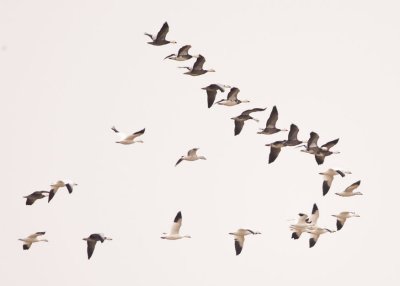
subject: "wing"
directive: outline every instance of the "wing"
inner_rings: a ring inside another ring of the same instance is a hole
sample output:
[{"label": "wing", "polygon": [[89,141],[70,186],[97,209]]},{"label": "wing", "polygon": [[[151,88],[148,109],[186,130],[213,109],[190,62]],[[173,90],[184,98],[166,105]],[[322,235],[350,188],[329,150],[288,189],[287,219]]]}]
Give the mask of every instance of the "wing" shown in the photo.
[{"label": "wing", "polygon": [[334,146],[339,142],[339,138],[337,139],[336,139],[326,143],[327,144],[322,145],[321,148],[328,150]]},{"label": "wing", "polygon": [[23,250],[28,250],[32,244],[33,243],[29,243],[25,242],[23,245]]},{"label": "wing", "polygon": [[37,237],[45,234],[45,232],[36,232],[36,233],[29,235],[28,238],[32,239],[37,238]]},{"label": "wing", "polygon": [[73,188],[71,184],[68,183],[65,185],[67,189],[70,194],[73,192]]},{"label": "wing", "polygon": [[266,126],[268,128],[274,128],[278,119],[278,112],[276,106],[274,106],[272,112],[271,110],[270,116],[267,121]]},{"label": "wing", "polygon": [[186,45],[182,47],[181,47],[178,52],[178,55],[184,56],[182,55],[188,55],[188,52],[191,47],[191,45]]},{"label": "wing", "polygon": [[196,153],[199,148],[194,148],[190,150],[189,150],[187,154],[189,156],[196,156]]},{"label": "wing", "polygon": [[269,164],[275,161],[281,151],[281,146],[277,146],[273,144],[271,144],[270,152],[269,156],[269,160],[268,162]]},{"label": "wing", "polygon": [[311,132],[310,135],[310,137],[307,143],[307,149],[311,148],[318,147],[317,142],[318,144],[319,135],[317,133],[313,132]]},{"label": "wing", "polygon": [[164,40],[165,40],[165,38],[169,30],[169,27],[167,22],[165,22],[160,30],[157,35],[156,39],[157,41]]},{"label": "wing", "polygon": [[265,108],[252,108],[254,109],[247,110],[241,113],[243,114],[240,115],[248,115],[253,112],[265,111],[267,109]]},{"label": "wing", "polygon": [[292,140],[295,141],[299,140],[297,138],[299,130],[299,129],[295,124],[291,124],[290,129],[288,136],[288,140]]},{"label": "wing", "polygon": [[125,140],[134,140],[135,138],[140,136],[144,134],[145,133],[145,129],[143,129],[141,130],[136,132],[126,137]]},{"label": "wing", "polygon": [[26,205],[32,205],[38,198],[38,197],[30,195],[31,196],[27,196],[26,199]]},{"label": "wing", "polygon": [[237,96],[240,91],[238,88],[234,87],[232,88],[231,88],[227,96],[227,100],[235,101],[237,100]]},{"label": "wing", "polygon": [[361,182],[360,180],[347,187],[344,192],[348,193],[352,192],[357,188],[358,188]]},{"label": "wing", "polygon": [[179,232],[182,222],[182,215],[180,211],[179,211],[176,216],[174,220],[174,222],[171,228],[171,234],[179,234]]},{"label": "wing", "polygon": [[205,59],[202,55],[199,55],[199,56],[193,66],[193,70],[202,70],[203,68],[203,66],[206,60]]},{"label": "wing", "polygon": [[345,177],[345,173],[340,170],[335,170],[341,177]]},{"label": "wing", "polygon": [[297,230],[294,232],[292,232],[292,234],[291,238],[296,240],[299,239],[303,231],[301,230]]},{"label": "wing", "polygon": [[309,241],[309,247],[312,248],[316,243],[320,235],[318,234],[311,234]]},{"label": "wing", "polygon": [[94,251],[96,243],[98,242],[94,240],[88,240],[87,243],[87,251],[88,259],[90,259]]},{"label": "wing", "polygon": [[328,175],[324,175],[323,188],[322,186],[323,190],[323,196],[325,196],[328,192],[331,186],[332,182],[334,178],[333,176]]},{"label": "wing", "polygon": [[91,239],[96,241],[100,241],[102,244],[104,241],[104,236],[102,234],[96,233],[94,234],[92,234],[88,237]]},{"label": "wing", "polygon": [[215,100],[217,92],[217,90],[207,90],[207,98],[208,108],[210,108],[213,104]]},{"label": "wing", "polygon": [[240,134],[241,131],[244,125],[244,121],[235,120],[234,122],[235,124],[234,134],[235,136],[239,134]]},{"label": "wing", "polygon": [[49,193],[48,200],[48,202],[50,202],[54,196],[55,194],[58,189],[59,188],[54,188],[56,189],[51,189]]},{"label": "wing", "polygon": [[183,161],[183,160],[182,156],[176,163],[175,166],[176,166]]},{"label": "wing", "polygon": [[342,229],[343,226],[346,220],[346,218],[337,218],[336,227],[337,225],[337,230],[338,232],[341,228]]},{"label": "wing", "polygon": [[316,224],[319,217],[319,210],[316,204],[314,203],[312,211],[312,213],[309,220],[311,225],[315,225]]},{"label": "wing", "polygon": [[239,255],[241,252],[243,248],[244,240],[244,236],[239,236],[235,235],[234,239],[234,243],[235,247],[236,255]]}]

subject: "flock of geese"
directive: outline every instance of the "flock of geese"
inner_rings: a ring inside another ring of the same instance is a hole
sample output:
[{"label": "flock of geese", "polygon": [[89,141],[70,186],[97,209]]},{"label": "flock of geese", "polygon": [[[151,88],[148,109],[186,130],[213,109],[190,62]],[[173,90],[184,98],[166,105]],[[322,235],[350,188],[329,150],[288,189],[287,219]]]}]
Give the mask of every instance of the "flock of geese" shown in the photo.
[{"label": "flock of geese", "polygon": [[[289,131],[287,139],[281,140],[266,144],[270,149],[268,164],[274,163],[280,153],[282,148],[287,147],[304,148],[300,151],[313,155],[318,165],[323,164],[326,157],[340,152],[330,150],[340,141],[337,139],[330,141],[319,147],[318,143],[319,135],[311,131],[309,140],[303,141],[298,139],[299,128],[295,124],[291,124],[290,130],[276,127],[278,119],[278,109],[274,106],[266,122],[265,128],[261,129],[257,134],[269,135],[281,132]],[[289,226],[294,240],[298,240],[303,232],[310,233],[309,248],[314,247],[320,235],[327,233],[333,233],[342,229],[346,220],[353,217],[360,217],[355,212],[343,211],[332,216],[336,218],[336,230],[321,227],[317,225],[319,210],[316,204],[314,204],[310,216],[304,213],[299,213],[297,223]],[[215,104],[231,107],[243,103],[247,103],[251,101],[238,99],[239,88],[227,85],[214,83],[202,88],[207,94],[207,107],[210,108]],[[190,45],[185,45],[179,49],[178,53],[168,55],[164,59],[179,61],[186,61],[196,57],[195,62],[192,67],[178,67],[187,69],[186,75],[197,76],[216,71],[212,69],[204,69],[205,59],[203,55],[189,55]],[[52,200],[59,189],[64,188],[71,194],[77,184],[71,181],[64,181],[60,180],[51,185],[50,191],[36,191],[26,197],[26,205],[33,205],[35,201],[48,197],[48,203]],[[240,134],[247,120],[253,120],[259,123],[259,120],[251,116],[252,113],[265,111],[267,108],[253,108],[243,111],[240,115],[231,118],[234,122],[234,135],[236,136]],[[338,175],[344,177],[352,172],[329,168],[326,172],[318,173],[323,176],[322,192],[323,196],[327,195],[332,185],[334,177]],[[180,210],[176,215],[169,233],[162,233],[161,239],[176,240],[192,237],[188,235],[181,235],[180,230],[182,223],[182,214]],[[241,228],[229,234],[234,236],[234,244],[236,256],[242,252],[245,236],[262,234],[253,230]],[[144,142],[137,139],[145,133],[145,128],[132,134],[123,134],[114,125],[111,129],[120,137],[116,143],[127,145]],[[166,21],[156,36],[145,33],[151,40],[148,44],[159,46],[177,42],[165,39],[170,29]],[[113,239],[100,233],[94,233],[83,239],[87,242],[87,258],[91,258],[97,242],[102,242]],[[34,242],[47,242],[47,239],[40,239],[46,232],[37,232],[19,240],[23,242],[23,249],[28,250]],[[193,148],[184,155],[180,157],[175,166],[179,165],[183,161],[207,160],[204,156],[197,155],[198,148]],[[360,180],[348,186],[344,191],[335,193],[335,194],[342,197],[350,197],[363,194],[355,190],[360,186]],[[218,92],[224,93],[226,89],[230,90],[226,98],[215,102]]]}]

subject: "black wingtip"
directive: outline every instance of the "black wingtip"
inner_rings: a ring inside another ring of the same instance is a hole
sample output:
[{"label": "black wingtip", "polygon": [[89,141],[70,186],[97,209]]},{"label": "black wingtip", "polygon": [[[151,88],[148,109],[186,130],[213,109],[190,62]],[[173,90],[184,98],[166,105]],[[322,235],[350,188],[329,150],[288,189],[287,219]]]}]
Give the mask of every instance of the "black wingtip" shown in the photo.
[{"label": "black wingtip", "polygon": [[310,238],[309,241],[309,246],[310,248],[314,247],[315,243],[316,245],[316,240],[315,240],[312,238]]},{"label": "black wingtip", "polygon": [[329,186],[327,181],[324,181],[323,184],[323,196],[324,196],[329,192],[330,188],[330,186]]},{"label": "black wingtip", "polygon": [[345,174],[340,170],[336,170],[336,171],[341,177],[345,177]]},{"label": "black wingtip", "polygon": [[316,211],[318,211],[318,207],[317,207],[316,203],[314,203],[312,211],[312,214],[315,214]]},{"label": "black wingtip", "polygon": [[299,239],[299,235],[295,232],[293,232],[291,238],[296,240]]},{"label": "black wingtip", "polygon": [[48,201],[49,203],[51,201],[55,194],[53,189],[49,192]]},{"label": "black wingtip", "polygon": [[28,250],[29,248],[29,246],[24,244],[23,246],[23,250]]},{"label": "black wingtip", "polygon": [[177,223],[181,218],[182,220],[182,216],[181,211],[179,211],[176,216],[174,220],[174,223]]},{"label": "black wingtip", "polygon": [[338,231],[342,229],[343,225],[339,220],[336,221],[337,231]]}]

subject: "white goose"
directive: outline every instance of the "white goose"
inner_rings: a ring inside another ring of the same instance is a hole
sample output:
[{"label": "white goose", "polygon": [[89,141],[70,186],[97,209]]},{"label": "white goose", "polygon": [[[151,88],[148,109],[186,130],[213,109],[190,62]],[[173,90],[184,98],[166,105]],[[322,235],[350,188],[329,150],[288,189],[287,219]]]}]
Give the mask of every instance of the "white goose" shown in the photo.
[{"label": "white goose", "polygon": [[125,145],[129,145],[135,143],[145,143],[141,140],[137,140],[135,141],[134,139],[144,134],[145,132],[145,128],[132,134],[128,135],[125,134],[120,132],[113,126],[111,129],[120,136],[120,141],[116,141],[116,143],[119,143]]},{"label": "white goose", "polygon": [[69,193],[71,194],[73,191],[73,187],[78,185],[76,183],[68,181],[64,181],[60,180],[50,186],[52,188],[49,193],[48,200],[49,203],[55,195],[59,188],[66,187]]},{"label": "white goose", "polygon": [[297,223],[295,224],[290,226],[291,231],[294,231],[292,232],[292,236],[291,238],[296,240],[300,238],[301,234],[307,230],[307,228],[314,226],[317,222],[319,217],[319,210],[316,204],[314,203],[312,210],[311,216],[309,217],[305,214],[303,213],[299,213],[299,218]]},{"label": "white goose", "polygon": [[260,232],[256,232],[249,229],[239,229],[235,232],[229,233],[230,235],[234,235],[234,243],[235,247],[236,255],[239,255],[241,252],[242,251],[245,238],[246,235],[250,235],[250,234],[254,235],[261,234]]},{"label": "white goose", "polygon": [[112,240],[112,238],[104,236],[104,234],[99,233],[95,233],[86,238],[83,238],[83,240],[87,241],[87,251],[88,259],[90,259],[94,251],[96,243],[99,241],[102,243],[106,240]]},{"label": "white goose", "polygon": [[344,197],[349,197],[357,195],[364,195],[360,192],[352,192],[357,188],[358,188],[361,182],[361,180],[360,180],[347,187],[343,192],[337,193],[334,194]]},{"label": "white goose", "polygon": [[309,246],[311,248],[315,245],[318,240],[319,236],[328,232],[330,233],[334,233],[335,231],[326,228],[322,228],[315,226],[306,229],[306,232],[310,233]]},{"label": "white goose", "polygon": [[181,158],[176,162],[175,166],[176,166],[184,160],[189,161],[195,161],[200,159],[205,160],[207,159],[203,156],[198,156],[196,152],[200,149],[198,148],[194,148],[190,150],[189,150],[186,156],[181,156]]},{"label": "white goose", "polygon": [[360,217],[359,215],[354,212],[351,212],[346,211],[342,212],[337,215],[332,215],[332,216],[337,218],[336,227],[337,225],[337,231],[339,231],[343,226],[346,220],[346,219],[354,217]]},{"label": "white goose", "polygon": [[175,217],[174,221],[172,225],[171,230],[169,234],[165,233],[162,234],[164,235],[160,237],[163,239],[172,240],[178,240],[184,238],[191,238],[191,236],[187,235],[180,235],[179,232],[180,229],[182,224],[182,215],[180,210]]},{"label": "white goose", "polygon": [[351,174],[351,172],[349,171],[335,170],[331,168],[327,170],[327,171],[319,173],[319,174],[324,176],[323,187],[322,185],[323,192],[323,196],[325,196],[328,192],[331,186],[334,176],[339,175],[344,178],[346,174]]},{"label": "white goose", "polygon": [[33,234],[32,234],[25,238],[19,240],[24,242],[23,246],[23,250],[27,250],[31,247],[32,243],[41,242],[39,241],[48,242],[48,240],[46,239],[38,239],[37,237],[45,234],[45,232],[37,232]]}]

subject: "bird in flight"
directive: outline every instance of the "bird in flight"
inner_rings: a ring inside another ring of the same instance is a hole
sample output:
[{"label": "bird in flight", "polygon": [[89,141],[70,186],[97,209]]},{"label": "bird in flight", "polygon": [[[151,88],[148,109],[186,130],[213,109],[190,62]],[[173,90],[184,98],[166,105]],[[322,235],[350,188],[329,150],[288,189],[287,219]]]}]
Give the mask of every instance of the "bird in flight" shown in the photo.
[{"label": "bird in flight", "polygon": [[176,43],[176,41],[170,41],[165,39],[167,34],[169,31],[169,27],[167,22],[165,22],[160,30],[156,36],[153,35],[148,33],[145,33],[145,35],[150,37],[152,41],[147,43],[156,46],[160,46],[165,45],[171,43]]}]

